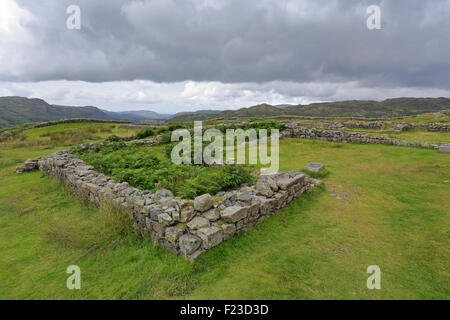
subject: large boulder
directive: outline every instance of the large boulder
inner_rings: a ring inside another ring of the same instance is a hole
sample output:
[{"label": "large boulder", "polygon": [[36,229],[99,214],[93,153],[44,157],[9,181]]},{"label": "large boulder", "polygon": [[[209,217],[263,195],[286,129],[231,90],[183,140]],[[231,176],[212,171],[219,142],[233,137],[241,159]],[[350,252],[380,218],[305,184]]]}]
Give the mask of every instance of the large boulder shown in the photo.
[{"label": "large boulder", "polygon": [[175,244],[179,238],[183,233],[183,230],[182,230],[176,226],[174,227],[170,227],[166,229],[165,233],[165,237],[170,243]]},{"label": "large boulder", "polygon": [[209,220],[203,217],[199,216],[198,216],[194,218],[187,224],[187,227],[191,230],[197,230],[201,228],[208,227],[210,226],[210,224]]},{"label": "large boulder", "polygon": [[224,240],[228,240],[231,236],[233,236],[236,231],[236,227],[235,224],[224,224],[220,227],[222,227]]},{"label": "large boulder", "polygon": [[214,202],[212,196],[209,194],[204,194],[200,196],[199,196],[194,199],[194,208],[196,211],[203,212],[209,210],[212,206],[213,208]]},{"label": "large boulder", "polygon": [[248,207],[243,207],[235,205],[236,206],[227,207],[221,214],[222,219],[226,222],[229,223],[235,223],[240,220],[246,218],[248,213]]},{"label": "large boulder", "polygon": [[277,184],[280,190],[286,190],[295,185],[300,183],[304,184],[306,179],[307,179],[307,175],[302,173],[299,174],[294,176],[290,175],[283,175],[277,178]]},{"label": "large boulder", "polygon": [[220,219],[220,212],[219,208],[214,208],[209,210],[204,213],[203,212],[203,217],[204,217],[210,221],[214,222]]},{"label": "large boulder", "polygon": [[158,222],[165,226],[169,226],[170,225],[174,222],[172,218],[168,213],[164,212],[159,215],[158,216]]},{"label": "large boulder", "polygon": [[251,204],[252,200],[252,195],[250,193],[246,192],[239,192],[237,195],[237,200],[246,204]]},{"label": "large boulder", "polygon": [[184,223],[188,222],[195,216],[195,212],[193,207],[192,206],[188,206],[181,209],[180,218],[180,222]]},{"label": "large boulder", "polygon": [[266,197],[270,197],[273,195],[273,191],[269,183],[261,180],[256,183],[255,188],[257,192],[257,195],[265,196]]},{"label": "large boulder", "polygon": [[20,173],[30,171],[38,170],[39,166],[38,164],[40,159],[41,158],[37,158],[33,159],[30,159],[26,160],[23,166],[18,166],[15,171],[16,173]]},{"label": "large boulder", "polygon": [[176,200],[170,197],[163,197],[158,200],[158,204],[164,209],[172,208],[176,208],[177,207],[177,203]]},{"label": "large boulder", "polygon": [[439,147],[439,151],[442,153],[450,153],[450,145],[446,146],[441,146]]},{"label": "large boulder", "polygon": [[200,248],[202,241],[199,237],[192,235],[188,234],[186,235],[182,235],[179,239],[179,244],[181,253],[186,256],[186,255],[190,255]]},{"label": "large boulder", "polygon": [[324,170],[325,166],[323,164],[315,163],[310,163],[304,168],[307,170],[311,172],[319,172],[323,170]]},{"label": "large boulder", "polygon": [[210,227],[199,229],[197,235],[202,239],[203,243],[203,248],[205,249],[209,249],[220,244],[223,240],[223,232],[222,230],[218,228],[213,226],[214,227]]}]

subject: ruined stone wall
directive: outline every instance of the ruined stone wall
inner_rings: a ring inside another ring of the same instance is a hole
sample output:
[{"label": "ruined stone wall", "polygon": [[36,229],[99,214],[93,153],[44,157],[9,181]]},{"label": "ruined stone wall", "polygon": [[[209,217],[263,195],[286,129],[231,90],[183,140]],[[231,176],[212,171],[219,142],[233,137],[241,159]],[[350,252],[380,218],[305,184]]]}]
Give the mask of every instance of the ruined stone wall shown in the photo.
[{"label": "ruined stone wall", "polygon": [[[296,171],[282,172],[275,175],[261,177],[254,186],[247,186],[228,192],[221,192],[213,196],[205,194],[191,200],[182,199],[173,195],[170,190],[159,190],[153,193],[147,190],[142,190],[129,186],[127,182],[117,183],[111,178],[95,171],[92,166],[86,164],[69,150],[59,151],[44,158],[30,159],[25,163],[24,170],[18,172],[29,171],[37,169],[64,182],[80,198],[93,203],[98,206],[101,201],[112,201],[128,209],[136,226],[154,242],[171,251],[192,261],[201,254],[225,241],[241,230],[252,227],[259,221],[275,213],[304,192],[314,187],[308,175]],[[92,149],[99,145],[91,145]]]},{"label": "ruined stone wall", "polygon": [[[426,125],[428,131],[435,131],[450,132],[450,124],[448,123],[430,123]],[[414,126],[417,126],[421,124],[419,124],[414,124]]]},{"label": "ruined stone wall", "polygon": [[335,130],[337,130],[346,128],[355,129],[381,129],[383,126],[384,122],[382,121],[360,121],[356,122],[348,121],[346,122],[326,122],[322,123],[322,127],[326,129]]},{"label": "ruined stone wall", "polygon": [[52,126],[60,124],[73,123],[87,122],[98,123],[116,123],[118,124],[131,123],[130,121],[114,120],[108,120],[92,119],[78,118],[74,118],[72,119],[65,119],[46,122],[39,123],[35,124],[32,125],[32,128],[38,128]]},{"label": "ruined stone wall", "polygon": [[383,136],[376,136],[361,132],[352,132],[328,130],[323,130],[304,127],[300,124],[293,122],[285,123],[285,129],[281,132],[280,136],[290,138],[301,138],[314,139],[335,142],[341,142],[345,143],[356,142],[371,144],[386,144],[402,146],[432,148],[438,149],[442,145],[447,145],[447,143],[412,142],[392,138]]},{"label": "ruined stone wall", "polygon": [[394,131],[403,131],[411,129],[417,129],[429,131],[435,131],[450,132],[450,124],[446,123],[406,123],[387,121],[358,121],[356,122],[349,121],[345,122],[321,122],[317,123],[317,127],[329,130],[356,129],[374,129],[378,130],[382,129],[385,124],[389,127]]}]

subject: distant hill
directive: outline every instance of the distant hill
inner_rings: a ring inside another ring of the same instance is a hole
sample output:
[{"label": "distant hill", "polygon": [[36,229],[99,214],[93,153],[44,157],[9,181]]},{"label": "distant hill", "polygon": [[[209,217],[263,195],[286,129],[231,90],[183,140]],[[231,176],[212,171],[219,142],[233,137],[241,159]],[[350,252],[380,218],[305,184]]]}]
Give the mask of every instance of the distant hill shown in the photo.
[{"label": "distant hill", "polygon": [[156,112],[152,111],[145,110],[142,110],[138,111],[133,111],[115,112],[116,116],[123,117],[127,118],[125,120],[135,121],[150,120],[166,120],[173,116],[172,114],[160,114]]},{"label": "distant hill", "polygon": [[168,119],[171,115],[163,115],[150,111],[140,111],[112,112],[104,110],[91,106],[79,107],[75,107],[55,105],[51,105],[41,99],[32,99],[20,97],[0,97],[0,127],[6,127],[13,126],[29,122],[38,122],[51,121],[63,119],[80,118],[85,118],[103,120],[124,120],[133,121],[156,120]]},{"label": "distant hill", "polygon": [[193,112],[181,112],[172,116],[168,114],[161,114],[151,111],[144,110],[136,111],[112,112],[100,109],[94,106],[78,107],[51,105],[41,99],[32,99],[20,97],[0,97],[0,128],[18,125],[28,122],[41,122],[77,118],[85,118],[103,120],[124,120],[138,122],[148,120],[167,120],[175,122],[181,122],[199,120],[222,119],[245,119],[296,116],[334,118],[344,117],[349,118],[382,118],[399,117],[440,111],[450,109],[450,98],[402,98],[390,99],[380,102],[369,100],[359,100],[309,104],[311,105],[281,105],[275,106],[267,104],[262,104],[242,109],[221,111],[213,110],[204,110]]},{"label": "distant hill", "polygon": [[216,115],[222,112],[221,110],[198,110],[200,111],[188,112],[180,112],[175,114],[171,117],[168,119],[171,121],[176,122],[179,120],[176,119],[184,119],[179,121],[181,121],[207,120],[205,119],[214,118],[213,114],[214,115]]},{"label": "distant hill", "polygon": [[192,113],[184,114],[177,114],[169,120],[178,122],[198,120],[221,119],[241,119],[262,118],[286,116],[325,117],[326,118],[386,118],[408,116],[450,109],[450,98],[396,98],[394,99],[388,99],[380,102],[369,100],[357,100],[337,102],[317,103],[306,105],[286,105],[274,106],[267,104],[263,104],[236,110],[226,110],[218,113],[210,114],[196,114]]}]

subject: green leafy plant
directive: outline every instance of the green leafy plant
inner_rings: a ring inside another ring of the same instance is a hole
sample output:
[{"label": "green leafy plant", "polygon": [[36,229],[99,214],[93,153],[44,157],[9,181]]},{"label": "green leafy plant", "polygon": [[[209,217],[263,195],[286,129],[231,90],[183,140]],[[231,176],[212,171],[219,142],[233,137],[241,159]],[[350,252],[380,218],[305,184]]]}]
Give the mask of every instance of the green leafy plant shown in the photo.
[{"label": "green leafy plant", "polygon": [[140,139],[144,139],[152,136],[156,134],[155,133],[154,130],[150,128],[146,128],[138,132],[134,135],[133,139],[137,140]]},{"label": "green leafy plant", "polygon": [[170,189],[176,195],[187,198],[191,198],[206,193],[214,194],[222,190],[226,190],[237,187],[245,183],[250,184],[254,181],[250,166],[238,165],[228,165],[213,167],[202,165],[175,165],[169,158],[172,145],[167,145],[165,150],[167,157],[154,155],[149,153],[149,148],[133,146],[126,147],[115,144],[96,151],[83,148],[74,148],[73,152],[79,155],[84,161],[93,166],[96,170],[114,178],[118,182],[125,181],[138,188],[155,191],[160,188]]}]

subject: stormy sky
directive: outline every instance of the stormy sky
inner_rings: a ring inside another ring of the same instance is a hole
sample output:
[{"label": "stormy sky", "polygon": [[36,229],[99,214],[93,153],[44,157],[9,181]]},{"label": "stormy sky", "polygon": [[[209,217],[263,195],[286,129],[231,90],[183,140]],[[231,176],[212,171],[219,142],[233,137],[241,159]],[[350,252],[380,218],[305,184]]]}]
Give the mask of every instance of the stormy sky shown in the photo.
[{"label": "stormy sky", "polygon": [[[146,109],[164,113],[204,109],[235,109],[265,102],[274,104],[357,99],[381,99],[405,96],[429,97],[450,96],[450,0],[245,0],[4,0],[0,0],[0,96],[14,95],[43,98],[51,103],[70,105],[93,105],[110,110]],[[81,8],[81,29],[69,30],[66,25],[67,9],[72,4]],[[368,30],[366,21],[369,16],[367,9],[372,4],[381,8],[381,29]]]}]

